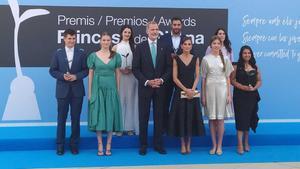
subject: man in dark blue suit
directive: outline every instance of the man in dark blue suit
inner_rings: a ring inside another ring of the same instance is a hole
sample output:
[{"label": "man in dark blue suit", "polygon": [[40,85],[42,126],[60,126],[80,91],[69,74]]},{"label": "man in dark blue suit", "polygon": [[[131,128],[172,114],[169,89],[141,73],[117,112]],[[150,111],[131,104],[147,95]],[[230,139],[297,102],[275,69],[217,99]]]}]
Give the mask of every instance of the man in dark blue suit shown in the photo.
[{"label": "man in dark blue suit", "polygon": [[[164,41],[162,42],[166,44],[168,53],[167,56],[169,56],[174,57],[174,56],[182,54],[182,50],[180,46],[181,42],[181,40],[186,36],[181,33],[182,27],[182,20],[178,17],[173,17],[171,20],[171,32],[164,35],[160,38],[160,40]],[[166,83],[166,101],[164,115],[164,130],[166,133],[168,121],[168,116],[171,99],[173,94],[174,86],[173,80],[171,79],[170,81]]]},{"label": "man in dark blue suit", "polygon": [[76,32],[70,29],[66,29],[64,33],[64,39],[65,47],[62,49],[58,49],[54,54],[51,63],[49,71],[51,76],[57,79],[56,84],[56,95],[58,108],[57,125],[57,136],[56,140],[57,146],[57,155],[64,155],[65,131],[66,121],[70,106],[71,122],[71,126],[72,130],[70,140],[70,147],[72,154],[79,154],[78,147],[80,136],[80,116],[82,107],[83,99],[85,95],[85,91],[84,87],[83,80],[88,74],[88,69],[86,63],[86,55],[82,49],[75,47],[76,39]]},{"label": "man in dark blue suit", "polygon": [[171,57],[167,57],[166,47],[161,41],[157,39],[159,34],[158,24],[154,21],[150,21],[147,25],[146,31],[148,36],[148,39],[137,46],[134,54],[132,67],[134,76],[138,79],[139,115],[139,124],[140,132],[139,136],[140,144],[139,155],[146,155],[147,151],[148,122],[149,121],[150,107],[152,101],[153,106],[154,128],[153,142],[155,151],[161,154],[166,154],[163,144],[163,140],[162,136],[163,132],[163,117],[165,100],[165,84],[170,80],[171,70]]}]

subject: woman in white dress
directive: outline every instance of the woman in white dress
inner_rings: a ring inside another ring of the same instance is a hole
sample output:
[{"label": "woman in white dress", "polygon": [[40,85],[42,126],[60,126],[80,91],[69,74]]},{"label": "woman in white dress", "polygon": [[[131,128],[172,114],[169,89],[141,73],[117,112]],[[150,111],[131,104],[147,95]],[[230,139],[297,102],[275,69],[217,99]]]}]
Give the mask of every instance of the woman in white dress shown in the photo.
[{"label": "woman in white dress", "polygon": [[212,142],[212,147],[209,153],[212,154],[222,155],[222,146],[224,130],[224,119],[228,118],[233,117],[232,104],[232,99],[230,89],[230,80],[229,76],[233,70],[233,67],[228,57],[224,56],[221,51],[221,39],[217,36],[213,36],[210,43],[211,53],[203,57],[201,64],[202,88],[202,104],[204,107],[204,111],[209,120],[209,124]]},{"label": "woman in white dress", "polygon": [[[227,33],[224,28],[218,28],[215,33],[214,35],[217,35],[221,40],[221,49],[223,56],[227,56],[230,60],[232,63],[234,60],[233,55],[233,51],[231,45],[231,41],[230,41]],[[212,49],[210,48],[212,47],[208,46],[206,51],[206,55],[210,54]]]},{"label": "woman in white dress", "polygon": [[[121,107],[123,119],[123,128],[125,132],[129,135],[139,134],[138,110],[138,83],[131,70],[132,66],[133,52],[135,46],[134,41],[133,32],[131,26],[125,25],[121,28],[120,35],[120,43],[114,46],[113,50],[120,54],[122,59],[122,64],[120,69],[121,73],[120,82],[120,97]],[[117,133],[120,134],[122,133]]]}]

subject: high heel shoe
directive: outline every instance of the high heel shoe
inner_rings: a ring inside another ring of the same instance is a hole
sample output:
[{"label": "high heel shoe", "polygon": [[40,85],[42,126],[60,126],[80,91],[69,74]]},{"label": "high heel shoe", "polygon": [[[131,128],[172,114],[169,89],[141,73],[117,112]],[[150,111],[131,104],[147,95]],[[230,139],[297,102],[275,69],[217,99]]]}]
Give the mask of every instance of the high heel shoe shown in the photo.
[{"label": "high heel shoe", "polygon": [[188,149],[186,153],[189,154],[191,153],[191,149]]},{"label": "high heel shoe", "polygon": [[217,155],[220,156],[224,153],[223,152],[222,149],[218,149],[216,152]]},{"label": "high heel shoe", "polygon": [[97,155],[99,156],[103,156],[104,154],[103,149],[103,147],[102,143],[98,143],[98,150]]},{"label": "high heel shoe", "polygon": [[183,147],[182,145],[181,150],[181,154],[183,155],[187,154],[187,151],[184,145]]},{"label": "high heel shoe", "polygon": [[211,150],[210,148],[209,154],[211,155],[215,155],[216,153],[216,148],[212,148]]},{"label": "high heel shoe", "polygon": [[127,134],[128,136],[132,136],[135,135],[134,131],[128,131]]},{"label": "high heel shoe", "polygon": [[243,155],[244,153],[244,151],[243,146],[237,146],[237,152],[239,155]]},{"label": "high heel shoe", "polygon": [[112,155],[111,150],[111,143],[107,143],[106,148],[105,155],[107,156],[111,156]]},{"label": "high heel shoe", "polygon": [[249,145],[245,145],[245,146],[244,148],[245,152],[249,152],[250,150],[250,146]]}]

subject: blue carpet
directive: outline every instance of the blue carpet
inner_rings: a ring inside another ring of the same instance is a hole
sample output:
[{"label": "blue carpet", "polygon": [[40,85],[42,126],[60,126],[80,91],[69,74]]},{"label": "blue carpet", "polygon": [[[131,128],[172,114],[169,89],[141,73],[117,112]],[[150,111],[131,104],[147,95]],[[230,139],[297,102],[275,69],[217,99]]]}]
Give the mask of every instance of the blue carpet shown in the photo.
[{"label": "blue carpet", "polygon": [[[207,135],[202,137],[194,137],[192,143],[192,154],[183,156],[179,152],[179,139],[170,137],[164,137],[168,155],[160,155],[149,148],[149,153],[144,157],[138,155],[138,136],[125,136],[113,138],[113,156],[109,157],[100,157],[96,156],[96,149],[97,145],[95,133],[88,131],[86,126],[82,126],[80,150],[80,154],[76,156],[70,154],[68,150],[64,156],[57,156],[55,153],[55,137],[56,127],[12,127],[0,128],[0,169],[13,168],[30,168],[73,167],[117,166],[165,165],[192,164],[238,163],[277,162],[300,162],[300,123],[260,123],[256,134],[251,132],[250,143],[252,146],[251,152],[241,156],[236,153],[236,132],[234,124],[229,123],[225,124],[224,147],[224,153],[221,157],[209,155],[210,139],[208,128],[206,128]],[[149,136],[150,148],[153,137]],[[150,124],[149,130],[150,136],[152,132],[152,127]],[[70,128],[68,126],[67,135],[69,135]]]},{"label": "blue carpet", "polygon": [[[49,127],[18,127],[0,128],[0,151],[25,150],[50,150],[55,148],[55,138],[56,126],[51,126]],[[252,145],[300,145],[300,123],[260,123],[256,134],[251,132],[250,141]],[[80,145],[82,149],[92,149],[96,144],[97,146],[96,140],[95,133],[88,131],[86,126],[81,126],[81,143]],[[113,137],[113,146],[117,148],[134,148],[138,147],[138,137],[136,136],[131,137],[127,136],[120,137]],[[234,124],[230,123],[225,124],[224,146],[236,146],[236,132]],[[209,134],[208,127],[206,127],[206,131],[207,135],[203,137],[195,137],[193,142],[193,146],[202,147],[208,147],[211,143]],[[164,137],[165,141],[168,147],[174,147],[179,145],[179,140],[175,138],[169,137]],[[149,125],[149,133],[151,136],[152,130],[152,125]],[[70,127],[68,127],[66,136],[69,136]],[[150,146],[152,142],[152,138],[150,135],[149,140]]]},{"label": "blue carpet", "polygon": [[209,148],[201,148],[197,147],[192,149],[193,152],[189,155],[181,155],[179,152],[179,148],[168,148],[168,155],[161,155],[155,152],[151,149],[148,149],[149,153],[145,156],[141,156],[137,154],[137,149],[113,149],[113,155],[109,157],[104,156],[100,157],[96,156],[96,150],[85,149],[80,151],[80,154],[75,156],[68,152],[63,156],[57,156],[53,150],[33,151],[4,151],[0,152],[0,167],[4,169],[15,168],[42,168],[65,167],[93,167],[116,166],[127,166],[162,165],[191,164],[206,164],[229,163],[244,163],[279,162],[299,162],[300,158],[299,154],[300,150],[300,146],[251,146],[251,152],[247,153],[242,156],[237,154],[235,151],[235,147],[224,147],[222,156],[210,155],[208,153]]}]

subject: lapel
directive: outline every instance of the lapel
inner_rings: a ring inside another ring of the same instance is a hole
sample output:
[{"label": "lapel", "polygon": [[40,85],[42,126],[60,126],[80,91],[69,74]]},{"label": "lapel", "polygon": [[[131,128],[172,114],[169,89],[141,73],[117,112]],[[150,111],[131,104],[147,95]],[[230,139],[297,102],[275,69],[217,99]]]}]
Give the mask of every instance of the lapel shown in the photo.
[{"label": "lapel", "polygon": [[148,44],[148,39],[146,42],[145,40],[144,46],[145,52],[145,56],[144,56],[147,61],[148,59],[149,65],[151,65],[152,68],[155,69],[154,66],[152,59],[152,57],[149,42]]},{"label": "lapel", "polygon": [[171,33],[169,33],[168,36],[168,38],[167,38],[169,42],[167,43],[169,44],[172,45],[170,46],[173,51],[173,43]]},{"label": "lapel", "polygon": [[70,72],[70,70],[69,66],[66,52],[65,48],[63,48],[62,57],[63,62],[66,68],[66,71],[69,72]]},{"label": "lapel", "polygon": [[[180,46],[181,42],[185,36],[181,33],[180,37],[180,41],[176,54],[178,55],[182,53],[182,50]],[[171,48],[174,53],[175,53],[174,49],[174,45],[172,39],[171,32],[169,35],[169,44],[171,44]]]},{"label": "lapel", "polygon": [[163,49],[159,40],[157,40],[157,49],[156,64],[156,68],[157,68],[160,62],[161,55],[162,57],[163,55],[162,56],[161,53]]},{"label": "lapel", "polygon": [[74,46],[73,59],[71,66],[71,71],[72,69],[76,64],[78,57],[78,49],[75,47]]}]

